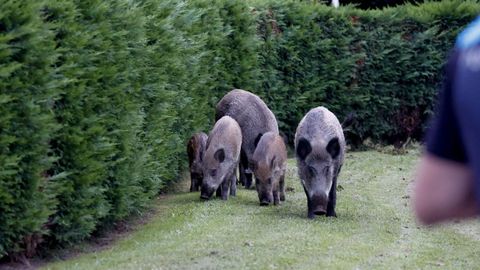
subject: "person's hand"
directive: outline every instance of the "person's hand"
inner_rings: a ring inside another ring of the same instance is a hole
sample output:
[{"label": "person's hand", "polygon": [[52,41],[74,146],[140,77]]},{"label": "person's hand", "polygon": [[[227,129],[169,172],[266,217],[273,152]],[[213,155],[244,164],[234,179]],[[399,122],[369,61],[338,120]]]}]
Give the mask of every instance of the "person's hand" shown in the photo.
[{"label": "person's hand", "polygon": [[414,192],[414,210],[419,221],[425,224],[430,224],[456,218],[464,218],[476,216],[478,213],[478,205],[475,200],[473,174],[467,165],[439,158],[429,154],[425,154],[422,158],[418,168]]}]

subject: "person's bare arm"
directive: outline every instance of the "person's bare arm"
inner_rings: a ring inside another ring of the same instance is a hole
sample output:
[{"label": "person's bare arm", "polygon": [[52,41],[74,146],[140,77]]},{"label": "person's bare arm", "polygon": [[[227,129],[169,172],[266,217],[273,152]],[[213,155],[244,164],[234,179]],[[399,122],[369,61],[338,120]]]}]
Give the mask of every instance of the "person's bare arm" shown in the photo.
[{"label": "person's bare arm", "polygon": [[414,191],[414,210],[419,221],[425,224],[432,224],[451,219],[472,217],[478,214],[478,207],[474,195],[474,180],[471,170],[464,164],[442,159],[427,153],[421,159],[417,172],[416,185]]}]

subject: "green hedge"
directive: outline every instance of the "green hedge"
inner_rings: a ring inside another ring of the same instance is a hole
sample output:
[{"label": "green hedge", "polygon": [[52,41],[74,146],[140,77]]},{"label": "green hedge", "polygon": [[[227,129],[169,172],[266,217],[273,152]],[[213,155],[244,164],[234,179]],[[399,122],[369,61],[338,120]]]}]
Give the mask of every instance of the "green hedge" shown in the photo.
[{"label": "green hedge", "polygon": [[280,127],[292,140],[298,121],[313,106],[324,105],[331,109],[342,121],[350,112],[355,114],[354,126],[347,131],[347,138],[354,146],[369,137],[377,142],[396,143],[405,142],[409,137],[421,139],[427,120],[431,115],[436,92],[441,81],[441,68],[458,32],[480,12],[479,5],[476,1],[454,1],[430,2],[417,7],[410,5],[381,10],[366,11],[345,7],[337,10],[326,6],[306,3],[272,1],[265,3],[260,0],[259,16],[260,34],[264,41],[259,51],[262,57],[263,85],[260,92],[279,119]]},{"label": "green hedge", "polygon": [[186,165],[185,142],[194,130],[206,130],[213,120],[213,106],[221,95],[231,88],[245,85],[253,89],[257,80],[252,79],[257,59],[256,50],[255,23],[246,4],[238,1],[137,1],[64,0],[60,1],[4,1],[0,12],[1,104],[2,116],[0,120],[0,157],[2,168],[0,187],[0,257],[8,254],[13,257],[33,255],[38,244],[42,243],[45,247],[72,243],[89,237],[96,229],[142,211],[165,185],[177,178]]},{"label": "green hedge", "polygon": [[[52,33],[38,15],[39,6],[35,0],[29,1],[2,1],[0,12],[0,169],[0,258],[8,251],[15,252],[20,250],[19,242],[29,243],[46,231],[42,227],[51,213],[50,195],[45,190],[47,183],[45,172],[53,160],[49,146],[49,141],[56,129],[51,108],[55,95],[55,83],[51,79],[55,71],[52,67],[56,58]],[[24,245],[22,248],[31,253],[34,247]]]},{"label": "green hedge", "polygon": [[96,0],[24,1],[4,0],[0,12],[0,166],[0,256],[33,256],[40,245],[47,247],[69,244],[89,237],[94,231],[145,209],[162,188],[178,178],[186,164],[185,142],[193,132],[210,129],[214,116],[214,104],[231,88],[243,88],[260,94],[277,115],[281,129],[291,138],[299,120],[311,107],[326,105],[342,118],[353,111],[357,121],[347,135],[354,144],[369,137],[377,141],[392,142],[420,136],[426,119],[430,114],[443,63],[456,35],[480,10],[480,5],[473,1],[450,0],[439,3],[428,3],[419,7],[407,6],[381,11],[361,11],[348,6],[337,10],[323,5],[293,1],[265,1],[213,0],[179,1],[170,0],[106,1]]},{"label": "green hedge", "polygon": [[55,179],[51,183],[51,191],[56,201],[56,212],[49,223],[49,228],[55,241],[63,242],[79,240],[89,235],[103,219],[124,215],[138,207],[135,198],[142,199],[138,173],[141,168],[135,166],[136,155],[142,155],[138,148],[141,144],[138,135],[142,126],[140,80],[141,72],[138,61],[144,57],[141,49],[143,45],[143,32],[133,30],[142,28],[142,14],[140,10],[131,8],[128,4],[120,1],[111,3],[99,0],[85,1],[51,1],[44,6],[44,15],[55,33],[56,51],[61,52],[56,63],[57,69],[56,78],[59,82],[57,90],[58,96],[54,108],[56,119],[62,125],[51,142],[57,156],[61,157],[50,170]]}]

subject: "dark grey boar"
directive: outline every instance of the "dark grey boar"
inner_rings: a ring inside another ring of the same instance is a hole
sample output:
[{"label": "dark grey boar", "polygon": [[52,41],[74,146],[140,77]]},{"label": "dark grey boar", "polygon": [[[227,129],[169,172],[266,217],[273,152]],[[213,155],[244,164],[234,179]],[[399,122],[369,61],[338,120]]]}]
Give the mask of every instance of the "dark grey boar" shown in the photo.
[{"label": "dark grey boar", "polygon": [[189,161],[189,165],[191,180],[190,192],[198,191],[202,184],[203,178],[203,171],[201,165],[206,146],[207,141],[208,137],[204,132],[200,132],[194,134],[189,140],[187,146],[187,152]]},{"label": "dark grey boar", "polygon": [[307,197],[308,207],[308,217],[312,218],[316,215],[336,216],[335,208],[336,202],[336,194],[337,178],[344,161],[345,145],[345,141],[342,128],[337,118],[334,114],[324,107],[318,107],[309,111],[300,122],[297,128],[295,136],[295,147],[297,163],[299,175]]},{"label": "dark grey boar", "polygon": [[252,181],[252,171],[249,167],[249,161],[253,156],[256,145],[263,134],[270,132],[279,133],[276,119],[274,115],[263,101],[256,95],[244,90],[236,89],[226,94],[219,102],[216,107],[216,120],[226,115],[230,116],[237,121],[241,129],[243,137],[239,168],[240,174],[240,181],[246,188],[250,188]]},{"label": "dark grey boar", "polygon": [[253,170],[255,176],[256,188],[260,202],[260,205],[268,205],[273,202],[275,206],[278,205],[280,201],[285,201],[285,196],[284,179],[286,170],[287,152],[283,138],[273,132],[267,132],[260,138],[252,158],[250,166]]},{"label": "dark grey boar", "polygon": [[229,189],[232,196],[236,196],[236,171],[239,161],[242,139],[241,129],[236,121],[228,115],[219,119],[209,134],[202,164],[204,178],[201,189],[201,199],[207,199],[211,198],[214,192],[217,191],[217,196],[221,196],[222,200],[227,200]]}]

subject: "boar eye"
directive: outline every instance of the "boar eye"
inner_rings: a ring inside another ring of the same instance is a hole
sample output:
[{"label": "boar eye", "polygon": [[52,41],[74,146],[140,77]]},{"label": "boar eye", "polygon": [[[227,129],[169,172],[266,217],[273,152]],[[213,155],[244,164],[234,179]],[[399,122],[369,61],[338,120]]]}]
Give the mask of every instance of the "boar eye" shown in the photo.
[{"label": "boar eye", "polygon": [[327,175],[329,174],[330,166],[326,166],[324,169],[324,174]]},{"label": "boar eye", "polygon": [[211,176],[214,177],[216,176],[217,170],[213,169],[215,170],[211,170],[210,173]]},{"label": "boar eye", "polygon": [[311,176],[315,176],[316,175],[316,171],[315,168],[314,168],[311,166],[309,166],[308,169],[308,171]]}]

